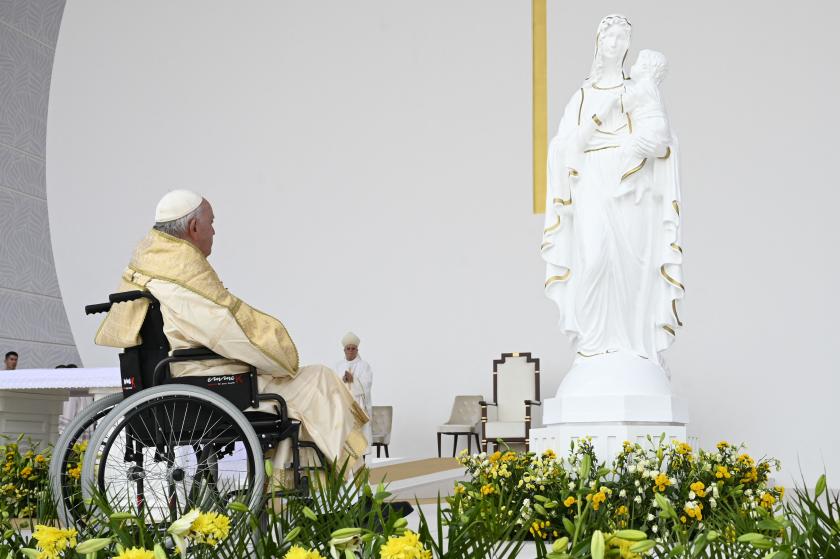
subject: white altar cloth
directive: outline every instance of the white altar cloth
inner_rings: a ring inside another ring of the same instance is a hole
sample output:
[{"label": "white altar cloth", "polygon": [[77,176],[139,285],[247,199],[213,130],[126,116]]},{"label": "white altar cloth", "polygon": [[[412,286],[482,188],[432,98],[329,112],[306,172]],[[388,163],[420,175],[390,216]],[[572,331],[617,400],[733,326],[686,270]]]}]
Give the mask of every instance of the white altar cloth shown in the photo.
[{"label": "white altar cloth", "polygon": [[21,433],[42,447],[56,441],[60,428],[76,415],[89,398],[73,398],[66,408],[65,404],[69,397],[99,396],[121,390],[121,376],[118,368],[62,368],[58,369],[20,369],[12,371],[0,371],[0,433],[15,438]]},{"label": "white altar cloth", "polygon": [[80,390],[98,388],[121,388],[121,380],[119,368],[106,368],[19,369],[12,371],[0,371],[0,390],[15,390],[64,389]]}]

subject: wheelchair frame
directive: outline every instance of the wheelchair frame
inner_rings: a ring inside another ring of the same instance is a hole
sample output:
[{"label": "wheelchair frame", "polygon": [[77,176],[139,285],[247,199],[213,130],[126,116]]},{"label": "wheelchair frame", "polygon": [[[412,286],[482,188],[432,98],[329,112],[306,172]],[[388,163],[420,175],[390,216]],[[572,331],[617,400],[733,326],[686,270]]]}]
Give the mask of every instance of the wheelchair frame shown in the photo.
[{"label": "wheelchair frame", "polygon": [[[159,300],[146,290],[110,294],[108,303],[85,306],[88,315],[109,311],[115,305],[148,298],[149,304],[140,332],[141,345],[126,348],[119,354],[123,393],[112,395],[87,408],[69,424],[56,444],[51,469],[51,479],[59,517],[65,526],[83,523],[86,515],[76,487],[68,477],[69,460],[74,444],[91,432],[91,445],[85,455],[80,482],[83,497],[89,499],[95,490],[105,492],[104,464],[116,436],[110,432],[125,427],[124,463],[134,461],[135,465],[125,471],[143,471],[143,451],[154,447],[154,460],[169,460],[174,465],[173,443],[166,436],[166,423],[174,431],[174,416],[181,412],[177,402],[187,402],[181,428],[187,423],[189,401],[198,402],[223,416],[241,432],[243,441],[247,440],[253,486],[250,490],[249,505],[255,513],[263,500],[264,490],[263,452],[276,447],[282,441],[291,440],[293,484],[292,490],[275,492],[275,496],[308,495],[308,477],[302,474],[300,448],[312,449],[322,468],[327,464],[325,456],[313,443],[300,440],[300,421],[289,417],[285,400],[276,393],[258,394],[257,370],[249,365],[248,371],[221,375],[172,377],[170,367],[174,363],[228,359],[205,348],[194,348],[171,351],[164,332]],[[202,446],[202,462],[197,465],[198,470],[209,476],[212,469],[211,459],[231,454],[238,439],[217,438],[207,441],[213,458]],[[178,438],[177,445],[200,445],[202,436],[214,434],[204,426],[204,430],[197,440]],[[165,401],[172,401],[172,414],[164,418],[154,407]],[[248,410],[264,402],[273,402],[276,414]],[[136,481],[138,488],[137,507],[143,509],[143,477],[138,474]],[[172,517],[176,514],[175,494],[171,494],[168,501]],[[142,421],[146,435],[140,432],[138,421]],[[133,417],[134,424],[128,423],[127,416]],[[202,418],[199,411],[194,424]],[[101,467],[97,461],[103,452]],[[145,412],[136,410],[145,405]]]}]

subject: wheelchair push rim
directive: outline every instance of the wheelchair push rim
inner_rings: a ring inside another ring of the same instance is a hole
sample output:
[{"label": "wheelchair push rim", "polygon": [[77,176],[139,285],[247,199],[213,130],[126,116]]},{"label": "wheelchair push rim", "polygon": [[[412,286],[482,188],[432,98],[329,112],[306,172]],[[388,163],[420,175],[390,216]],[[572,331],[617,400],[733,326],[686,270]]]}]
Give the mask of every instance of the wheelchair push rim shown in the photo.
[{"label": "wheelchair push rim", "polygon": [[245,503],[255,514],[262,502],[265,479],[262,451],[255,432],[241,411],[225,399],[203,388],[172,384],[147,389],[127,399],[113,409],[95,431],[90,444],[101,452],[86,454],[82,470],[82,488],[85,499],[107,500],[107,508],[129,512],[156,524],[167,524],[194,508],[222,512],[234,500]]}]

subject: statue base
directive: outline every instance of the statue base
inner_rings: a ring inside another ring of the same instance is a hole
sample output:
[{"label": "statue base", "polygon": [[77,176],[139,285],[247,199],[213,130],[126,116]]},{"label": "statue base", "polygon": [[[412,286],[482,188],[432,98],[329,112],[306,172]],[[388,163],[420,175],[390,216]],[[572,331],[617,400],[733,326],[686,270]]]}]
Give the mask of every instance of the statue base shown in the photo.
[{"label": "statue base", "polygon": [[688,437],[685,424],[647,423],[618,423],[614,424],[600,423],[578,423],[555,425],[530,430],[530,450],[539,453],[550,449],[560,456],[566,455],[574,441],[589,437],[599,460],[609,462],[622,450],[623,442],[639,443],[644,447],[648,446],[647,437],[651,438],[654,444],[658,443],[659,439],[664,433],[666,441],[675,440],[688,443],[696,448],[700,445],[696,437]]},{"label": "statue base", "polygon": [[688,407],[685,401],[673,395],[667,373],[658,363],[631,353],[619,351],[588,357],[579,356],[561,383],[555,397],[543,401],[543,428],[532,429],[530,433],[530,448],[536,451],[551,449],[558,453],[566,451],[575,439],[590,436],[600,458],[607,460],[621,450],[623,441],[642,442],[649,436],[658,439],[664,432],[666,439],[687,440]]}]

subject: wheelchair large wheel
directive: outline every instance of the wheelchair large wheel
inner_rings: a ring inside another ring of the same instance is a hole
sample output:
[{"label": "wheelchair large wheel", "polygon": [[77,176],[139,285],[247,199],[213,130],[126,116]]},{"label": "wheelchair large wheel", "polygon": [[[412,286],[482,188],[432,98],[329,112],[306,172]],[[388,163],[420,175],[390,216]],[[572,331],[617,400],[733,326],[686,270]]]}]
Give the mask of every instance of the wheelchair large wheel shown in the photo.
[{"label": "wheelchair large wheel", "polygon": [[240,501],[256,513],[263,500],[265,477],[262,451],[257,435],[241,411],[227,400],[203,388],[181,384],[169,384],[143,390],[117,405],[98,426],[90,442],[90,447],[99,449],[98,453],[88,452],[84,459],[81,476],[83,495],[108,513],[114,511],[132,512],[148,523],[163,527],[192,509],[223,512],[232,501]]},{"label": "wheelchair large wheel", "polygon": [[81,458],[87,451],[87,443],[98,423],[119,403],[123,400],[123,395],[119,393],[109,395],[84,408],[67,426],[55,444],[49,470],[52,494],[59,520],[65,527],[82,526],[87,513],[83,503],[81,477]]}]

